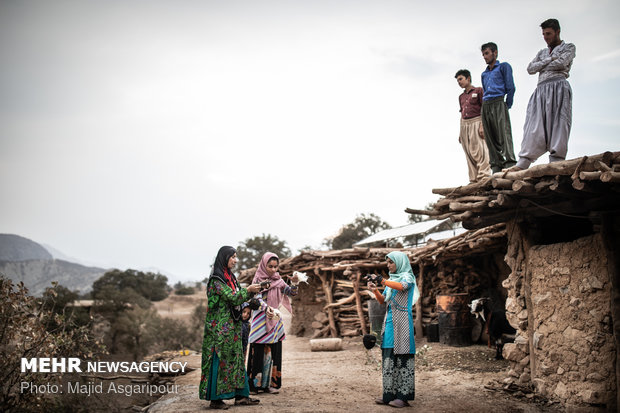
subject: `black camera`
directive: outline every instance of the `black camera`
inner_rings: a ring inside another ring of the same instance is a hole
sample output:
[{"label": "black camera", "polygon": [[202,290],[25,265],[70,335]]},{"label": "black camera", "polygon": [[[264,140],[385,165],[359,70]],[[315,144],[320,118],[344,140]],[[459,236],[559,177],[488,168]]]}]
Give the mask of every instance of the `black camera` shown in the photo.
[{"label": "black camera", "polygon": [[252,310],[257,310],[261,308],[260,302],[258,298],[253,298],[249,300],[249,308]]},{"label": "black camera", "polygon": [[375,274],[367,274],[365,277],[366,280],[373,283],[378,286],[381,285],[381,282],[383,278],[379,275]]}]

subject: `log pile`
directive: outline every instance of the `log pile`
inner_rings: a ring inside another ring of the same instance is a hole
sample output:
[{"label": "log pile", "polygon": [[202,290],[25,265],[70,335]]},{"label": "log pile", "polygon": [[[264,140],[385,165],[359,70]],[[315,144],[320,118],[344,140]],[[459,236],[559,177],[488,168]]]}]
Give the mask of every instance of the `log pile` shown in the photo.
[{"label": "log pile", "polygon": [[516,213],[537,217],[542,216],[568,214],[586,215],[593,211],[600,211],[620,207],[620,152],[607,152],[597,155],[536,166],[517,172],[499,172],[477,183],[458,187],[433,189],[433,193],[444,196],[429,210],[405,209],[407,213],[427,215],[435,219],[449,218],[456,222],[461,221],[466,229],[476,229],[507,221],[515,217]]},{"label": "log pile", "polygon": [[[306,272],[310,277],[308,285],[301,283],[299,295],[293,299],[294,314],[293,321],[293,331],[299,333],[300,329],[309,333],[312,338],[356,336],[370,332],[368,309],[368,300],[374,299],[367,287],[363,276],[372,273],[388,276],[385,257],[389,252],[397,250],[406,253],[410,259],[422,297],[414,311],[417,328],[421,333],[422,326],[436,321],[435,295],[457,292],[468,292],[472,295],[490,286],[492,278],[498,276],[498,268],[492,264],[488,267],[473,264],[471,259],[482,256],[489,257],[495,254],[504,255],[506,244],[506,231],[504,223],[474,231],[468,231],[452,238],[429,242],[425,247],[404,249],[376,248],[356,248],[328,251],[307,251],[291,258],[283,259],[280,264],[280,275],[285,276],[297,271]],[[239,277],[241,282],[250,283],[256,269],[242,271]]]}]

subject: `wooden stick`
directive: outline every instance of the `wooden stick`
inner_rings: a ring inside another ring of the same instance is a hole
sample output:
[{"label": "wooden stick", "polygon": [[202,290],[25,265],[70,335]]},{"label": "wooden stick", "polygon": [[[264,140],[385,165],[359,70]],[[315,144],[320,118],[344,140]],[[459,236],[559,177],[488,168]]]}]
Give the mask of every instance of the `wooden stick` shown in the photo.
[{"label": "wooden stick", "polygon": [[514,182],[512,186],[512,190],[518,193],[532,193],[536,192],[535,187],[533,184],[520,180],[518,180]]},{"label": "wooden stick", "polygon": [[497,177],[493,177],[492,180],[492,184],[493,188],[500,189],[510,189],[512,188],[513,180],[505,179]]},{"label": "wooden stick", "polygon": [[605,153],[588,157],[588,159],[582,163],[582,158],[550,163],[550,164],[537,165],[526,170],[515,172],[507,172],[500,176],[505,179],[518,180],[528,178],[537,178],[552,175],[571,175],[580,163],[582,164],[582,170],[596,170],[600,166],[595,163],[608,159],[610,160],[605,163],[614,161],[620,157],[620,152],[605,152]]},{"label": "wooden stick", "polygon": [[614,172],[610,170],[605,172],[601,173],[601,178],[600,178],[602,182],[609,182],[616,183],[620,182],[620,172]]},{"label": "wooden stick", "polygon": [[356,304],[356,308],[358,316],[360,321],[362,334],[364,335],[368,334],[369,330],[365,319],[364,312],[364,308],[362,298],[360,294],[360,284],[361,272],[357,270],[353,284],[354,285],[354,289]]},{"label": "wooden stick", "polygon": [[420,215],[435,216],[441,214],[441,212],[433,210],[421,210],[409,208],[405,208],[405,212],[411,214]]},{"label": "wooden stick", "polygon": [[579,173],[579,179],[583,181],[596,180],[600,180],[602,172],[598,171],[588,172],[583,171]]},{"label": "wooden stick", "polygon": [[576,167],[571,177],[573,180],[573,181],[577,180],[580,172],[582,168],[588,157],[586,156],[584,156]]},{"label": "wooden stick", "polygon": [[606,163],[600,161],[597,163],[598,169],[602,172],[607,172],[612,170]]},{"label": "wooden stick", "polygon": [[[317,274],[321,280],[322,286],[325,296],[326,301],[328,305],[333,303],[332,293],[333,279],[333,273],[331,273],[331,282],[328,282],[326,275],[319,270],[317,265],[315,270],[315,274]],[[330,331],[331,336],[335,338],[339,337],[335,322],[333,308],[327,308]]]},{"label": "wooden stick", "polygon": [[450,211],[458,212],[471,211],[480,211],[485,208],[489,200],[488,198],[485,200],[471,203],[451,202],[449,206]]},{"label": "wooden stick", "polygon": [[503,194],[499,194],[497,198],[497,202],[502,206],[506,208],[516,206],[517,204],[516,200],[512,197],[508,195]]},{"label": "wooden stick", "polygon": [[557,179],[553,178],[549,179],[543,179],[539,181],[539,182],[535,184],[535,188],[536,192],[544,192],[550,188],[553,184],[557,182]]},{"label": "wooden stick", "polygon": [[491,184],[491,177],[489,177],[481,180],[481,181],[465,186],[461,186],[453,188],[438,188],[432,189],[432,193],[446,196],[469,195],[473,194]]},{"label": "wooden stick", "polygon": [[322,308],[325,310],[336,307],[353,302],[355,299],[355,294],[351,294],[351,295],[345,298],[339,300],[335,302],[328,304]]},{"label": "wooden stick", "polygon": [[424,266],[422,263],[419,268],[420,268],[418,280],[418,288],[420,293],[420,297],[416,303],[416,311],[415,328],[414,326],[415,332],[415,337],[420,340],[423,336],[422,319],[422,312],[423,314],[422,306],[423,288]]}]

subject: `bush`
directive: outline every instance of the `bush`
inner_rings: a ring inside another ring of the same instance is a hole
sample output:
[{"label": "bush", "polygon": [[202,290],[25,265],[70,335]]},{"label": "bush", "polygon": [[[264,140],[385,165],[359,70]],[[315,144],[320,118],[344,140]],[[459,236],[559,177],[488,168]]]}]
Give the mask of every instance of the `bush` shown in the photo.
[{"label": "bush", "polygon": [[195,293],[195,291],[193,287],[182,287],[180,288],[175,290],[175,294],[178,295],[191,295]]},{"label": "bush", "polygon": [[68,326],[67,321],[63,315],[54,312],[45,302],[28,295],[28,290],[21,281],[16,287],[11,281],[0,274],[0,336],[0,407],[0,411],[6,412],[35,410],[45,411],[44,405],[53,402],[40,393],[20,392],[19,383],[26,380],[35,385],[41,385],[61,379],[58,375],[51,377],[46,374],[34,373],[20,373],[21,358],[48,357],[77,357],[81,359],[92,359],[104,350],[100,343],[93,339],[87,326]]}]

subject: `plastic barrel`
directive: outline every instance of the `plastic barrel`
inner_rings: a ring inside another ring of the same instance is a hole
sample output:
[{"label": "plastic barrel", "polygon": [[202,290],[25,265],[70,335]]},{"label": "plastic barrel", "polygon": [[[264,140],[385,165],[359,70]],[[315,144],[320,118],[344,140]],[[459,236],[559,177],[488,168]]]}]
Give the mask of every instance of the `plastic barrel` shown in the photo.
[{"label": "plastic barrel", "polygon": [[454,346],[467,346],[472,344],[471,330],[472,329],[470,309],[468,305],[470,296],[466,293],[455,294],[437,295],[436,300],[437,310],[439,318],[439,339],[440,343]]}]

